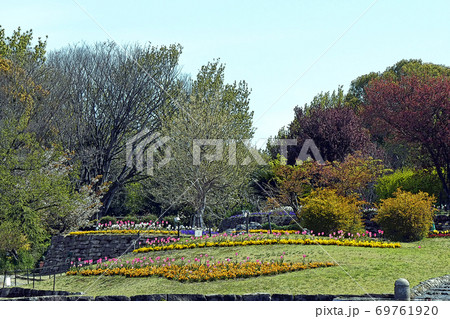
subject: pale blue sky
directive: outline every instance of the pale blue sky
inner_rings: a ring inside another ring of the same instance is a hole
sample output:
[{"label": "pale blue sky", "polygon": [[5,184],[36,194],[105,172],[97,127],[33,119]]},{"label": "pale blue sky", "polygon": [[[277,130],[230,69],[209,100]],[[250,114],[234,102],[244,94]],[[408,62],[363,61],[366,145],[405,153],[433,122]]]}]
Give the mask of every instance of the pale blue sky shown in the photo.
[{"label": "pale blue sky", "polygon": [[156,45],[179,43],[184,47],[181,62],[184,71],[194,76],[202,65],[218,57],[226,66],[226,81],[245,80],[251,89],[251,109],[255,112],[254,125],[257,129],[255,138],[265,138],[275,135],[280,128],[293,120],[293,106],[306,104],[319,92],[337,89],[340,84],[346,90],[352,79],[372,71],[381,71],[402,59],[416,58],[424,61],[450,66],[450,1],[381,0],[339,1],[179,1],[131,1],[43,0],[39,1],[4,1],[0,7],[0,24],[10,33],[20,25],[23,29],[33,29],[35,37],[48,35],[48,49],[52,50],[81,41],[92,42],[113,39],[121,44],[133,42],[145,43],[149,41]]}]

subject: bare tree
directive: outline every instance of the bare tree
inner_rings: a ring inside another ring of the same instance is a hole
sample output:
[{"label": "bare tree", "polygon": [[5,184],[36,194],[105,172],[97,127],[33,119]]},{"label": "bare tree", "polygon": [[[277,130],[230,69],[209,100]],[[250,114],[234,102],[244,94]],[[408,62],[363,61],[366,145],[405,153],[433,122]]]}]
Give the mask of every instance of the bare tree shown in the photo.
[{"label": "bare tree", "polygon": [[103,42],[90,46],[85,44],[72,46],[50,53],[48,59],[48,66],[52,68],[59,80],[59,84],[65,91],[65,96],[61,103],[64,116],[59,119],[58,127],[63,145],[74,152],[76,158],[80,163],[80,185],[89,184],[92,179],[101,176],[97,184],[110,183],[109,189],[102,199],[103,207],[100,215],[106,213],[117,191],[126,183],[144,177],[134,168],[126,165],[125,150],[126,140],[144,128],[154,132],[160,125],[160,115],[168,108],[173,108],[171,97],[177,95],[177,86],[181,84],[178,78],[178,61],[182,48],[178,45],[156,47],[151,45],[143,46],[138,45],[122,47],[110,42]]}]

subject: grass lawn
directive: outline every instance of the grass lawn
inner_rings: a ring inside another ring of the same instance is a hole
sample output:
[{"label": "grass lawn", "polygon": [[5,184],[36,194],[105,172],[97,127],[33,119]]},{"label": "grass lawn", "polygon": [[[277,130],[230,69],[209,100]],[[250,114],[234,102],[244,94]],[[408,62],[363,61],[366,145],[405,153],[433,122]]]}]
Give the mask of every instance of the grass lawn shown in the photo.
[{"label": "grass lawn", "polygon": [[[173,293],[204,294],[240,294],[260,292],[290,294],[354,294],[359,295],[370,294],[393,293],[395,279],[406,278],[412,287],[427,279],[450,274],[450,240],[446,238],[428,238],[419,242],[403,243],[401,248],[374,248],[327,246],[282,245],[201,248],[132,254],[123,257],[130,259],[137,257],[163,257],[192,259],[207,254],[217,260],[223,260],[227,258],[238,261],[243,261],[248,257],[253,261],[257,259],[266,261],[277,260],[285,253],[284,261],[303,261],[303,255],[307,256],[305,261],[327,261],[336,262],[340,266],[305,270],[277,275],[240,279],[220,280],[208,282],[184,283],[159,277],[127,278],[120,276],[56,276],[56,290],[64,290],[84,293],[91,296],[104,295],[123,295],[128,296],[144,294]],[[53,289],[53,279],[36,283],[35,289]]]}]

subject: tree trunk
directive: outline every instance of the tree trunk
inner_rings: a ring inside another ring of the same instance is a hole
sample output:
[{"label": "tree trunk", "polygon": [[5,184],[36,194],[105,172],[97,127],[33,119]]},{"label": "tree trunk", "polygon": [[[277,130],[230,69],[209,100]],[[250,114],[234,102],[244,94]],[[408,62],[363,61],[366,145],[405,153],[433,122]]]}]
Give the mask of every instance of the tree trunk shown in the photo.
[{"label": "tree trunk", "polygon": [[204,229],[204,224],[203,217],[206,206],[206,194],[202,194],[201,202],[200,206],[196,212],[195,217],[194,215],[193,226],[195,228],[199,228]]},{"label": "tree trunk", "polygon": [[113,183],[112,183],[107,192],[103,197],[101,201],[102,205],[98,213],[98,219],[103,218],[101,217],[106,216],[115,195],[119,188],[119,186],[117,182]]},{"label": "tree trunk", "polygon": [[194,217],[193,223],[193,227],[195,228],[199,228],[204,229],[203,213],[201,212],[197,212]]}]

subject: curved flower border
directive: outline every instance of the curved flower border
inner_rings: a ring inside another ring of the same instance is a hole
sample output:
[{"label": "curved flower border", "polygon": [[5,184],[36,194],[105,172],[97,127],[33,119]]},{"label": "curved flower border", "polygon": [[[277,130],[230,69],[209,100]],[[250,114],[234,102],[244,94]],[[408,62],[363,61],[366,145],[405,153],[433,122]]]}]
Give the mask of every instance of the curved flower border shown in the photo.
[{"label": "curved flower border", "polygon": [[199,282],[243,278],[272,275],[309,269],[337,266],[337,264],[330,262],[315,262],[305,263],[299,262],[293,263],[289,262],[249,262],[239,263],[228,262],[209,265],[201,264],[190,264],[180,265],[174,264],[159,266],[148,266],[140,268],[126,268],[126,267],[87,269],[83,270],[71,270],[65,274],[70,275],[95,276],[101,275],[110,276],[141,277],[157,276],[182,282]]},{"label": "curved flower border", "polygon": [[228,247],[237,246],[260,245],[275,245],[279,244],[300,245],[327,245],[348,246],[359,247],[382,248],[401,248],[401,243],[391,243],[372,241],[337,240],[335,239],[263,239],[261,240],[228,241],[198,243],[180,244],[172,244],[164,246],[158,246],[144,247],[133,250],[134,253],[141,253],[153,251],[180,250],[187,249],[211,247]]}]

